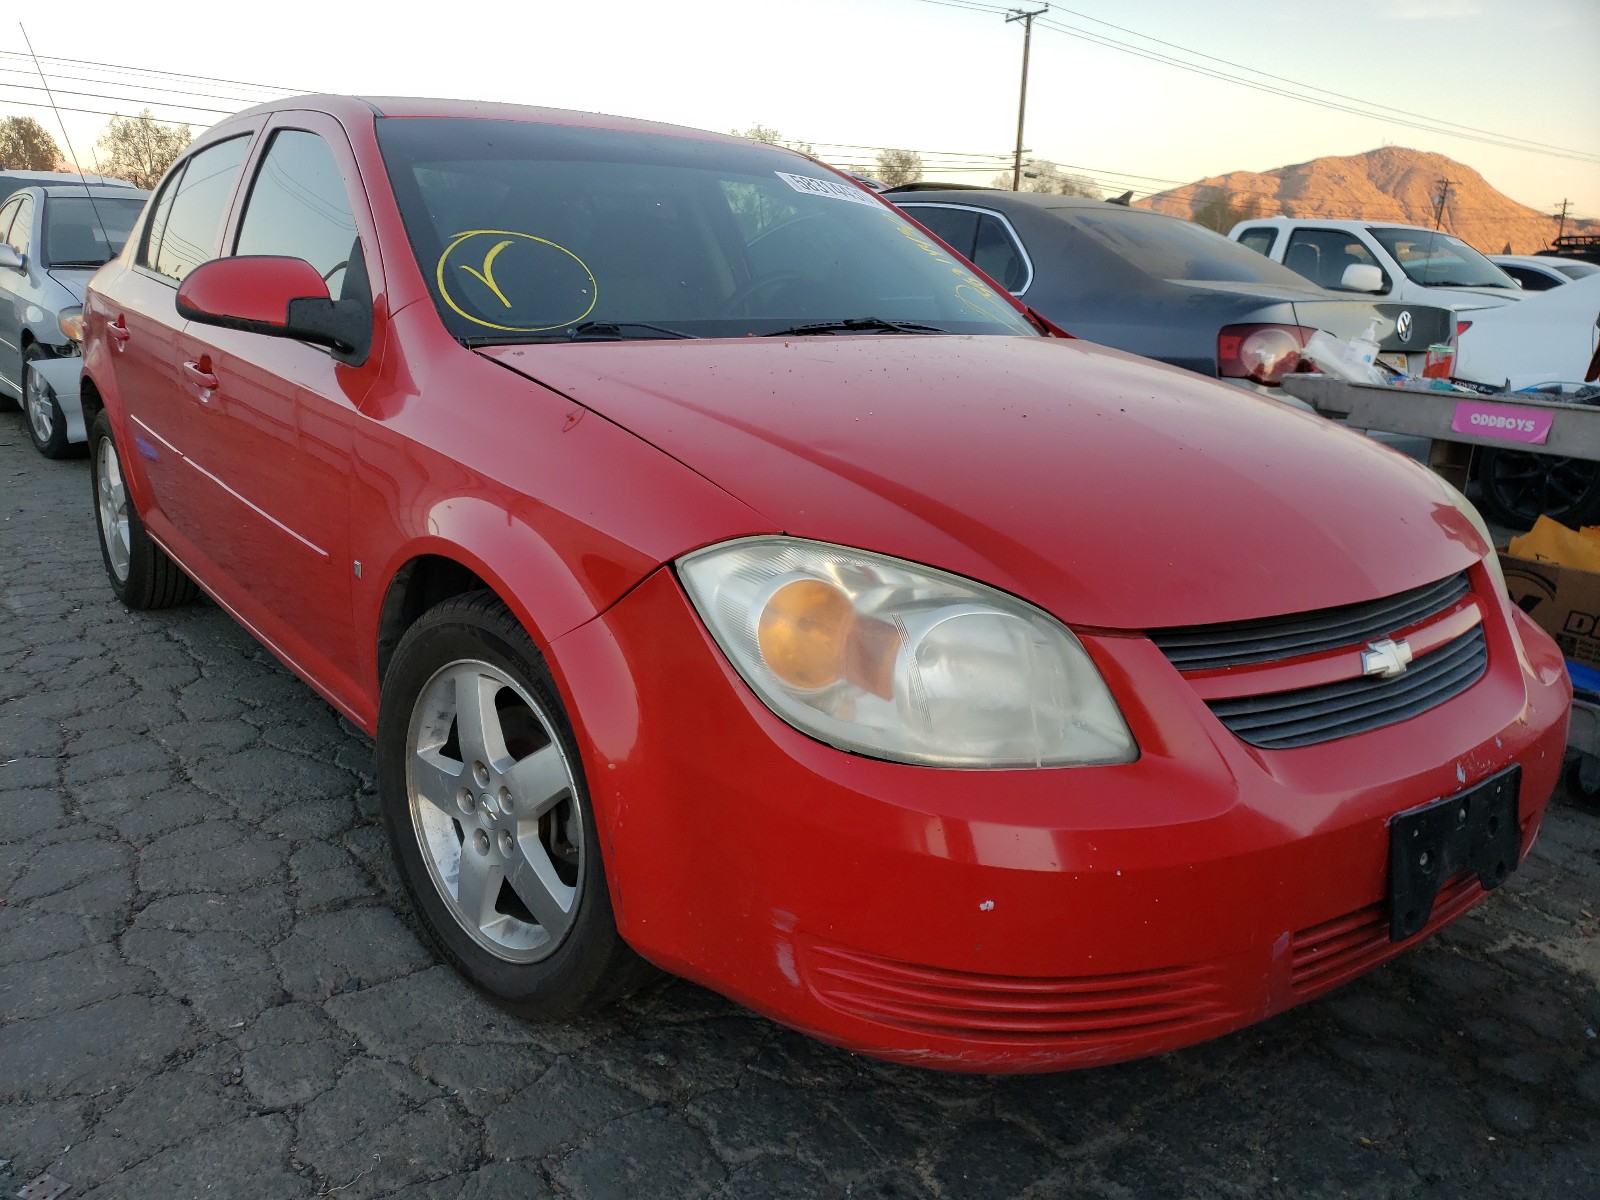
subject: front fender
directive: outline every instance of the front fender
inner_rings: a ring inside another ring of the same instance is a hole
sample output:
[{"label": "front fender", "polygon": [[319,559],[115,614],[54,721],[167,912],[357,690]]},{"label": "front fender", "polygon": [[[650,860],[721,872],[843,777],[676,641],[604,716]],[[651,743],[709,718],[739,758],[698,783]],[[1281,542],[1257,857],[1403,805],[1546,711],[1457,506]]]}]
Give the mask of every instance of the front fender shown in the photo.
[{"label": "front fender", "polygon": [[82,359],[75,357],[40,359],[28,364],[52,389],[64,420],[68,443],[80,444],[87,441],[87,431],[81,401],[81,390]]}]

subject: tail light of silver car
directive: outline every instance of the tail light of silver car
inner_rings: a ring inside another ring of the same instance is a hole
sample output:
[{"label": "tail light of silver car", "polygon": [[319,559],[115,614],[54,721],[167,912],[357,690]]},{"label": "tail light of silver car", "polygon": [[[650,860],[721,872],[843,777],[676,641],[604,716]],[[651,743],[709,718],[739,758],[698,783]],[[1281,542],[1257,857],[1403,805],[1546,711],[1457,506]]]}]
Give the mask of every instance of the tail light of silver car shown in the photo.
[{"label": "tail light of silver car", "polygon": [[1219,375],[1224,378],[1243,378],[1268,386],[1278,386],[1284,376],[1301,369],[1300,353],[1315,330],[1297,325],[1256,323],[1225,326],[1219,331],[1217,355]]}]

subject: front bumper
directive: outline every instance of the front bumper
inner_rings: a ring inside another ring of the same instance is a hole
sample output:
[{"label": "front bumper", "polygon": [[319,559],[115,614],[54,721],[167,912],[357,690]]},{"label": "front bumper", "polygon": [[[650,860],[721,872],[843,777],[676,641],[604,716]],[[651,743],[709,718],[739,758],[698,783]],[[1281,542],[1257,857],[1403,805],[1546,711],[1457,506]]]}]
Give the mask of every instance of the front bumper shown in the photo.
[{"label": "front bumper", "polygon": [[606,614],[552,645],[552,665],[573,709],[622,935],[647,958],[831,1043],[893,1059],[958,1070],[1033,1071],[1103,1063],[1174,1049],[1260,1020],[1368,970],[1468,909],[1484,894],[1474,878],[1447,881],[1422,934],[1391,944],[1385,907],[1389,816],[1521,763],[1521,852],[1530,848],[1561,764],[1571,692],[1556,648],[1518,612],[1488,623],[1489,666],[1484,678],[1453,700],[1402,724],[1300,750],[1256,751],[1227,733],[1147,638],[1083,635],[1140,743],[1141,759],[1125,766],[1014,771],[941,770],[859,758],[810,740],[771,715],[724,662],[669,572],[659,571]]}]

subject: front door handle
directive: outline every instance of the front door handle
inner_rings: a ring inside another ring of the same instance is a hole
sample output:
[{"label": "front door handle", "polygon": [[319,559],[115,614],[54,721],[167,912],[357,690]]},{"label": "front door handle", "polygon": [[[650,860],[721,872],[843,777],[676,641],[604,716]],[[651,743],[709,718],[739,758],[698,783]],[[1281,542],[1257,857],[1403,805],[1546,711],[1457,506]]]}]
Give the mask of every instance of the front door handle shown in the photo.
[{"label": "front door handle", "polygon": [[183,370],[190,381],[207,391],[214,391],[218,386],[218,380],[211,370],[211,362],[208,356],[202,355],[199,361],[185,361]]}]

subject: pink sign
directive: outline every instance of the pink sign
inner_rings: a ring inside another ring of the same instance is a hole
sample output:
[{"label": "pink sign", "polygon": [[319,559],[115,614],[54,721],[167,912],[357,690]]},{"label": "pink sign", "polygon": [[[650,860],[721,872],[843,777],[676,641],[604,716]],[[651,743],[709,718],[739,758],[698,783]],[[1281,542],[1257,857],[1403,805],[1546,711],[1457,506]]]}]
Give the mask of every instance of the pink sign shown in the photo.
[{"label": "pink sign", "polygon": [[1535,444],[1544,444],[1552,426],[1554,413],[1495,404],[1477,400],[1462,400],[1456,405],[1451,425],[1452,431],[1491,438]]}]

